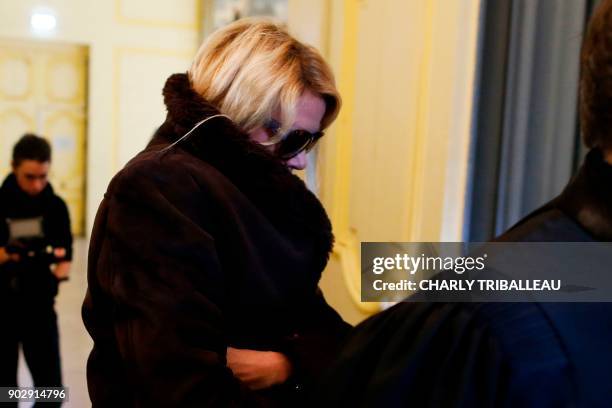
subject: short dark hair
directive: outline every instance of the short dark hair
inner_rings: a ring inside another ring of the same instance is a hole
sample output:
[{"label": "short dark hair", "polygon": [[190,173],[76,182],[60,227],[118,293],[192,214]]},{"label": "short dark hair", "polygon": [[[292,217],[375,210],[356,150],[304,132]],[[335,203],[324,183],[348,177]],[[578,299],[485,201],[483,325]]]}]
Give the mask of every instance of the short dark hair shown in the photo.
[{"label": "short dark hair", "polygon": [[612,147],[612,13],[612,0],[604,0],[596,9],[589,23],[582,47],[581,56],[580,95],[580,119],[583,138],[586,145],[591,148],[596,147],[608,149]]},{"label": "short dark hair", "polygon": [[12,158],[14,166],[19,166],[23,160],[34,160],[43,163],[51,160],[51,146],[45,139],[34,134],[28,133],[21,137],[15,145],[13,149],[13,154]]}]

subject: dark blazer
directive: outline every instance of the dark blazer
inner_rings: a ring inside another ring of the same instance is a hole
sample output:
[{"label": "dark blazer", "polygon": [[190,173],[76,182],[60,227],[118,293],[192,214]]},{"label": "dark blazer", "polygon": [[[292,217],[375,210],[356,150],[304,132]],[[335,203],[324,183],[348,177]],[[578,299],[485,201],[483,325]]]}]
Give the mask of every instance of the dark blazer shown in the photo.
[{"label": "dark blazer", "polygon": [[[128,163],[112,180],[97,213],[90,246],[88,272],[89,287],[83,306],[83,320],[95,343],[88,362],[88,387],[94,407],[135,406],[143,407],[266,406],[295,405],[304,398],[302,394],[331,359],[349,326],[327,305],[317,285],[333,244],[330,221],[320,203],[299,178],[263,148],[252,142],[229,120],[220,116],[210,120],[176,145],[171,145],[201,120],[219,113],[191,89],[187,75],[178,73],[169,78],[163,92],[168,115],[147,148]],[[227,346],[284,352],[294,365],[294,374],[289,384],[257,393],[248,391],[227,369],[225,355]]]},{"label": "dark blazer", "polygon": [[[401,303],[359,324],[353,331],[336,362],[322,380],[315,402],[318,406],[398,407],[609,407],[612,402],[612,303]],[[561,195],[520,222],[496,240],[510,242],[581,242],[612,240],[612,167],[604,163],[600,151],[591,151],[583,167]]]}]

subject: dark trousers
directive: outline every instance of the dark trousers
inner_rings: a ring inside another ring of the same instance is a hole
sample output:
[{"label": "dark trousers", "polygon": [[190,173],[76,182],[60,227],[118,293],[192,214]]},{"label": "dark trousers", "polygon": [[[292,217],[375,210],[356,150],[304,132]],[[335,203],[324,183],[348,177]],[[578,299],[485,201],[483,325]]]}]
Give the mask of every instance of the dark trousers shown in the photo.
[{"label": "dark trousers", "polygon": [[[17,387],[18,354],[20,344],[25,360],[31,374],[35,387],[58,387],[62,386],[57,318],[52,301],[39,304],[24,301],[20,299],[9,304],[1,302],[4,307],[0,312],[2,329],[0,333],[0,386],[9,387]],[[54,403],[45,403],[40,406],[49,407],[62,405]],[[17,406],[8,404],[1,406]]]}]

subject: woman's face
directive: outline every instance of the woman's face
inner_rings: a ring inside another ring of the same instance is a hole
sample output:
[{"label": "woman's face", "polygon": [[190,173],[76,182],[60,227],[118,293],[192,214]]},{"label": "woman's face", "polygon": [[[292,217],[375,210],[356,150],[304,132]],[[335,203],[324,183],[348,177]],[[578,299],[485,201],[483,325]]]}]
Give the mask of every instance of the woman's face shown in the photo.
[{"label": "woman's face", "polygon": [[[319,95],[307,90],[302,95],[299,99],[297,104],[295,121],[289,129],[289,131],[296,130],[305,130],[312,133],[319,132],[321,121],[325,113],[326,107],[324,100]],[[303,170],[307,164],[306,155],[305,151],[300,153],[286,162],[286,165],[291,169]],[[249,133],[250,138],[255,141],[261,143],[266,141],[272,136],[266,128],[260,127]],[[276,146],[272,145],[265,147],[273,151]],[[274,115],[273,119],[280,121],[279,115]]]}]

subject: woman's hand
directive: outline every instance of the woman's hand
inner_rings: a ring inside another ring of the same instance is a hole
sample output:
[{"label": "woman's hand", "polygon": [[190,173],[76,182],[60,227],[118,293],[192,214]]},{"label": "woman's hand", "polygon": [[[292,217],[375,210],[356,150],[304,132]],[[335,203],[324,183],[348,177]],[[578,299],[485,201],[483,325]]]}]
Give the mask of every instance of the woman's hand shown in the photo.
[{"label": "woman's hand", "polygon": [[227,360],[227,365],[238,379],[243,382],[252,390],[257,390],[267,388],[277,384],[282,384],[290,377],[292,369],[291,363],[285,355],[279,352],[267,351],[260,351],[228,347],[226,356]]},{"label": "woman's hand", "polygon": [[52,272],[58,280],[66,280],[68,279],[70,270],[71,262],[67,261],[61,261],[63,262],[59,262],[56,266],[52,271]]}]

